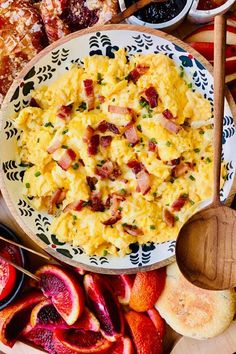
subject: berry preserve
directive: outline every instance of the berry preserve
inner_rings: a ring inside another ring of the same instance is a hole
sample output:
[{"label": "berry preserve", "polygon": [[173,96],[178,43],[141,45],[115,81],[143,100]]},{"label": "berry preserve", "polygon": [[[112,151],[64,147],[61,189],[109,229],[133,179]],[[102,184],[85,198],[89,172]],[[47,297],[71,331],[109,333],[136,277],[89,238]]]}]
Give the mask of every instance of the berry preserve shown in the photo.
[{"label": "berry preserve", "polygon": [[211,10],[216,8],[222,5],[227,1],[225,0],[199,0],[199,2],[197,8],[199,10]]},{"label": "berry preserve", "polygon": [[[153,3],[136,12],[135,15],[137,18],[145,22],[154,23],[163,23],[171,20],[175,17],[182,11],[185,6],[187,1],[185,0],[169,0],[164,3]],[[125,0],[126,7],[130,6],[132,4],[137,1],[131,0]]]}]

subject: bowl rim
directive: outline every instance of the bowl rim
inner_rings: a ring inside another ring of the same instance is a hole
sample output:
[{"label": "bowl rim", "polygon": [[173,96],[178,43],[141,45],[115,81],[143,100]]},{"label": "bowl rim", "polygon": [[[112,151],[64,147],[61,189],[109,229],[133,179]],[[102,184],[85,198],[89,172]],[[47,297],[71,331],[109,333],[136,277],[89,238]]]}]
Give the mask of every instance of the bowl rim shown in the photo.
[{"label": "bowl rim", "polygon": [[[134,25],[120,24],[115,25],[111,24],[107,24],[89,28],[75,32],[64,37],[53,43],[44,49],[33,58],[24,68],[13,82],[3,102],[0,112],[0,131],[3,127],[3,120],[4,112],[10,102],[11,98],[17,87],[22,80],[29,71],[42,57],[63,44],[68,42],[73,39],[78,38],[84,35],[96,32],[109,31],[119,31],[126,30],[135,31],[163,38],[181,47],[192,55],[202,63],[212,76],[213,74],[213,68],[209,62],[196,51],[187,44],[183,42],[179,39],[171,35],[161,31],[146,27],[138,26]],[[8,208],[18,224],[28,236],[46,252],[56,259],[75,267],[79,267],[88,271],[106,274],[133,274],[142,271],[150,271],[167,265],[173,263],[176,259],[174,255],[162,261],[145,266],[130,268],[121,268],[117,269],[103,268],[96,266],[87,265],[71,259],[60,254],[40,240],[32,231],[25,221],[19,215],[15,206],[10,197],[9,192],[5,184],[3,171],[0,167],[0,189]],[[236,105],[228,89],[226,89],[226,97],[235,122],[236,122]],[[236,180],[236,174],[235,174],[233,183],[227,199],[230,200],[235,192],[233,191]],[[1,154],[0,156],[0,164],[2,161]]]},{"label": "bowl rim", "polygon": [[[140,26],[145,26],[149,28],[153,28],[161,30],[172,26],[178,23],[186,16],[188,12],[191,8],[194,0],[186,0],[186,3],[181,12],[176,16],[172,19],[168,21],[161,23],[153,23],[144,21],[139,19],[135,16],[133,15],[128,18],[128,20],[132,21],[132,23],[133,23]],[[125,0],[119,0],[119,4],[122,11],[126,9]]]},{"label": "bowl rim", "polygon": [[193,0],[193,3],[189,13],[192,16],[200,17],[202,18],[212,16],[216,16],[216,15],[226,11],[234,4],[235,0],[228,0],[220,6],[216,7],[215,9],[209,10],[201,10],[197,9],[197,8],[199,1],[200,0]]}]

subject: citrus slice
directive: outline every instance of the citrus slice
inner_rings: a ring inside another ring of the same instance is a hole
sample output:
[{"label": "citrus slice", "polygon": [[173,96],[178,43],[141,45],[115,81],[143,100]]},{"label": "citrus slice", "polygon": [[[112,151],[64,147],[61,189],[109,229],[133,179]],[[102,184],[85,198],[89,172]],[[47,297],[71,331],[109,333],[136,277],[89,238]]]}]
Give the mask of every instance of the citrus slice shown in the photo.
[{"label": "citrus slice", "polygon": [[83,291],[76,278],[72,273],[62,267],[55,265],[45,265],[39,269],[36,273],[37,276],[40,277],[40,285],[43,292],[46,297],[49,298],[57,310],[58,312],[68,325],[74,324],[81,315],[84,309],[84,295]]},{"label": "citrus slice", "polygon": [[[16,280],[16,275],[17,273],[14,267],[2,259],[0,259],[0,301],[4,299],[11,293],[14,288]],[[10,260],[10,255],[6,251],[2,251],[0,254],[3,257]]]},{"label": "citrus slice", "polygon": [[129,337],[120,337],[115,343],[112,348],[112,354],[133,354],[134,352],[134,350],[132,342]]},{"label": "citrus slice", "polygon": [[124,274],[120,275],[114,275],[104,276],[108,281],[115,296],[117,296],[119,302],[123,305],[128,305],[130,300],[131,292],[132,287],[134,282],[134,277],[130,275],[127,275]]}]

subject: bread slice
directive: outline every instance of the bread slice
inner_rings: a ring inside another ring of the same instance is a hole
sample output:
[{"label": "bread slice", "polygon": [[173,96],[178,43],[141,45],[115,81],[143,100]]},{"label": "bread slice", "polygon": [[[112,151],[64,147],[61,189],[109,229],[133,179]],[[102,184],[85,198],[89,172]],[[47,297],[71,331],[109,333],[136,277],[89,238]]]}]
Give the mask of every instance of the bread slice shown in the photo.
[{"label": "bread slice", "polygon": [[175,263],[167,267],[167,275],[166,284],[163,292],[156,304],[156,307],[160,313],[160,314],[175,331],[183,335],[197,339],[207,339],[218,335],[228,328],[234,316],[236,307],[236,298],[234,290],[216,291],[203,290],[193,285],[186,280],[181,273],[176,263]]}]

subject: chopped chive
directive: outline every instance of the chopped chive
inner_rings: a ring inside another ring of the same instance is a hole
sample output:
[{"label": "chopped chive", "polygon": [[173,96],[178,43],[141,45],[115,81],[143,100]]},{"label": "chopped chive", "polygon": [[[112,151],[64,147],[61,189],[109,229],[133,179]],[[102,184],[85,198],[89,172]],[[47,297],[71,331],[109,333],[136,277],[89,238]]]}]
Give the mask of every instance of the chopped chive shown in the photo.
[{"label": "chopped chive", "polygon": [[86,110],[87,107],[86,102],[82,101],[79,106],[78,105],[77,111],[84,112],[82,111]]},{"label": "chopped chive", "polygon": [[103,251],[103,256],[105,257],[108,253],[108,251],[106,250]]},{"label": "chopped chive", "polygon": [[30,183],[26,183],[25,185],[28,190],[30,187]]},{"label": "chopped chive", "polygon": [[98,105],[97,104],[96,109],[100,109],[100,105]]},{"label": "chopped chive", "polygon": [[153,192],[153,194],[152,194],[154,198],[157,196],[157,192]]},{"label": "chopped chive", "polygon": [[37,140],[37,143],[39,143],[40,139],[39,137]]},{"label": "chopped chive", "polygon": [[87,201],[83,202],[82,204],[82,207],[86,207],[86,206],[90,205],[90,201],[85,202]]},{"label": "chopped chive", "polygon": [[113,97],[112,102],[115,102],[115,98],[114,99]]},{"label": "chopped chive", "polygon": [[155,225],[150,225],[150,229],[153,230],[157,229],[156,228]]},{"label": "chopped chive", "polygon": [[69,129],[65,129],[62,133],[64,136],[69,130]]},{"label": "chopped chive", "polygon": [[124,208],[120,207],[117,209],[121,212],[123,209]]},{"label": "chopped chive", "polygon": [[211,163],[213,161],[208,157],[207,156],[206,161],[207,163]]},{"label": "chopped chive", "polygon": [[101,82],[101,85],[104,86],[108,83],[105,82]]},{"label": "chopped chive", "polygon": [[193,200],[189,199],[190,204],[192,205],[196,204],[195,203]]},{"label": "chopped chive", "polygon": [[44,124],[44,127],[53,127],[54,129],[54,125],[50,122],[48,122]]},{"label": "chopped chive", "polygon": [[199,148],[195,148],[194,151],[194,152],[199,153],[200,151],[200,149]]},{"label": "chopped chive", "polygon": [[181,71],[185,70],[184,69],[184,67],[182,66],[180,66]]},{"label": "chopped chive", "polygon": [[103,79],[102,74],[98,72],[97,75],[97,83],[100,84],[101,84]]},{"label": "chopped chive", "polygon": [[182,196],[183,198],[187,199],[189,195],[187,194],[189,193],[183,193]]},{"label": "chopped chive", "polygon": [[182,79],[184,76],[184,71],[181,71],[180,76]]},{"label": "chopped chive", "polygon": [[75,215],[73,215],[73,220],[77,220],[77,216]]},{"label": "chopped chive", "polygon": [[77,163],[76,163],[72,165],[72,167],[75,171],[76,170],[79,168],[79,164]]},{"label": "chopped chive", "polygon": [[155,138],[151,138],[150,141],[156,144],[157,144],[157,142]]},{"label": "chopped chive", "polygon": [[143,118],[145,119],[147,116],[146,114],[143,114],[142,117]]},{"label": "chopped chive", "polygon": [[40,176],[41,174],[40,170],[39,172],[38,170],[37,172],[35,172],[34,176],[35,174],[35,178],[36,177]]},{"label": "chopped chive", "polygon": [[189,83],[188,86],[188,88],[192,88],[192,83]]},{"label": "chopped chive", "polygon": [[200,130],[199,133],[201,135],[203,135],[205,132],[202,130]]},{"label": "chopped chive", "polygon": [[193,181],[195,180],[195,177],[192,175],[190,175],[189,178],[190,179]]},{"label": "chopped chive", "polygon": [[142,132],[142,128],[140,124],[137,125],[137,130],[141,132]]},{"label": "chopped chive", "polygon": [[68,146],[63,144],[61,147],[64,149],[68,149]]},{"label": "chopped chive", "polygon": [[166,146],[170,147],[171,146],[171,142],[169,141],[167,141],[166,144]]},{"label": "chopped chive", "polygon": [[120,191],[120,193],[125,194],[126,194],[126,189],[122,188]]},{"label": "chopped chive", "polygon": [[179,221],[179,217],[178,216],[174,216],[175,221]]}]

